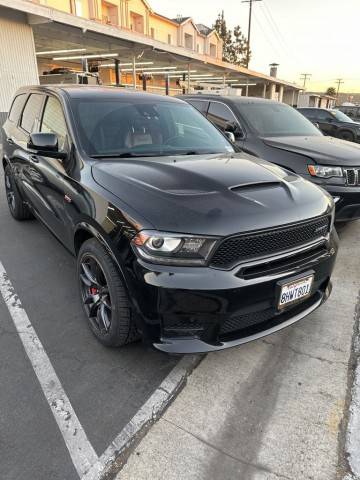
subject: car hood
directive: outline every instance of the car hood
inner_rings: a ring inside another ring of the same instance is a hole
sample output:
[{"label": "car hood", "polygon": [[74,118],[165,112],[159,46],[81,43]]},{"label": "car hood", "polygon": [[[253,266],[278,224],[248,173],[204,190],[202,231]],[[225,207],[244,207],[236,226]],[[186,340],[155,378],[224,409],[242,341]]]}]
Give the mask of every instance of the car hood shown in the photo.
[{"label": "car hood", "polygon": [[359,128],[360,127],[360,123],[358,122],[338,122],[337,125],[339,127],[349,127],[353,129],[355,128]]},{"label": "car hood", "polygon": [[331,137],[318,135],[320,136],[302,136],[280,137],[270,137],[261,139],[268,146],[298,154],[304,155],[314,160],[315,162],[328,165],[351,166],[360,166],[360,145],[355,143]]},{"label": "car hood", "polygon": [[300,221],[323,214],[328,211],[332,202],[329,195],[314,185],[293,174],[265,161],[244,154],[222,155],[181,156],[100,161],[93,165],[92,169],[94,181],[134,208],[157,229],[162,231],[212,235],[221,236]]}]

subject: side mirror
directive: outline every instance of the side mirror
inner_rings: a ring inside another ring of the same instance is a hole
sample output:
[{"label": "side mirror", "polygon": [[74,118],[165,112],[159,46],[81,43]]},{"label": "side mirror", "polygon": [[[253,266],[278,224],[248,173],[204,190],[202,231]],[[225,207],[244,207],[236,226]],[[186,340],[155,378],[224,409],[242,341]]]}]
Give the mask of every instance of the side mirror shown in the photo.
[{"label": "side mirror", "polygon": [[244,137],[244,134],[241,128],[238,124],[234,122],[235,123],[227,123],[225,127],[225,133],[227,134],[228,132],[233,134],[235,140],[240,139]]},{"label": "side mirror", "polygon": [[27,144],[27,147],[32,150],[34,150],[40,155],[48,156],[48,157],[60,159],[65,159],[67,155],[63,152],[59,152],[58,147],[58,139],[56,135],[52,133],[32,133]]},{"label": "side mirror", "polygon": [[314,121],[313,123],[316,128],[320,129],[320,126],[318,122]]},{"label": "side mirror", "polygon": [[230,141],[230,142],[235,143],[235,136],[233,132],[229,131],[226,131],[224,132],[226,136]]}]

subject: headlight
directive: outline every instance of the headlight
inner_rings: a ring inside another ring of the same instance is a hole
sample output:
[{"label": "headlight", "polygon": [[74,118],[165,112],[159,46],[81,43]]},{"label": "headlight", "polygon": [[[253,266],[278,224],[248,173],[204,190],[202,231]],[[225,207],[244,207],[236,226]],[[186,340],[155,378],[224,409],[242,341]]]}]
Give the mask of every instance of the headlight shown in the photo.
[{"label": "headlight", "polygon": [[320,165],[308,165],[308,170],[311,176],[319,177],[323,178],[338,177],[343,177],[343,172],[341,167],[324,166]]},{"label": "headlight", "polygon": [[172,265],[189,265],[200,266],[205,264],[216,243],[217,239],[211,238],[193,236],[189,236],[178,234],[171,234],[153,231],[141,231],[133,238],[132,243],[136,251],[143,259],[153,263]]}]

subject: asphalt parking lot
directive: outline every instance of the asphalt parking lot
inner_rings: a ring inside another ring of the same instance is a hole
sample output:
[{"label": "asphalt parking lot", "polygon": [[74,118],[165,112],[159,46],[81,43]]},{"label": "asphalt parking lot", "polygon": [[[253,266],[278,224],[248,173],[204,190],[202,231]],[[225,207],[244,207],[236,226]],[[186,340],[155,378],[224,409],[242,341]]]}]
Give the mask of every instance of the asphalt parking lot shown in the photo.
[{"label": "asphalt parking lot", "polygon": [[[38,221],[18,223],[11,218],[5,201],[2,171],[0,177],[0,259],[12,284],[47,355],[96,454],[100,456],[178,362],[180,357],[172,357],[147,349],[140,342],[121,349],[108,349],[100,345],[89,330],[79,302],[74,272],[74,259]],[[0,478],[6,480],[71,480],[79,478],[63,439],[15,327],[8,309],[0,295],[0,447],[1,457]]]}]

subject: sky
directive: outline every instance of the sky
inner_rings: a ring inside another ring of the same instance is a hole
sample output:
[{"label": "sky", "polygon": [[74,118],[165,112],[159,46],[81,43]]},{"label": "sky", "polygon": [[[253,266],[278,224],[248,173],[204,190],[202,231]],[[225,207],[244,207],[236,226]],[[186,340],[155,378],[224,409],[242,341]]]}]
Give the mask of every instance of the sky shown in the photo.
[{"label": "sky", "polygon": [[[305,87],[310,91],[325,91],[328,87],[335,86],[335,80],[341,77],[344,81],[340,91],[347,92],[360,92],[360,64],[358,46],[360,42],[360,0],[262,0],[253,4],[253,18],[251,36],[252,59],[249,67],[260,72],[269,73],[269,64],[274,62],[279,63],[278,77],[287,80],[302,84],[300,77],[302,73],[312,73],[311,80]],[[239,24],[244,34],[247,35],[248,18],[248,4],[238,0],[224,0],[220,1],[206,0],[148,0],[154,10],[166,16],[174,17],[178,14],[193,17],[196,23],[203,23],[211,27],[219,13],[223,8],[229,29]]]}]

